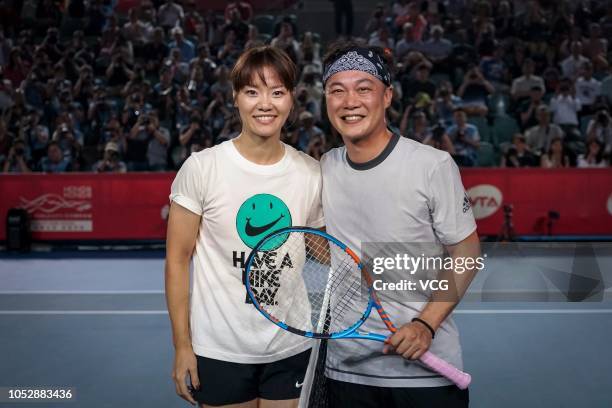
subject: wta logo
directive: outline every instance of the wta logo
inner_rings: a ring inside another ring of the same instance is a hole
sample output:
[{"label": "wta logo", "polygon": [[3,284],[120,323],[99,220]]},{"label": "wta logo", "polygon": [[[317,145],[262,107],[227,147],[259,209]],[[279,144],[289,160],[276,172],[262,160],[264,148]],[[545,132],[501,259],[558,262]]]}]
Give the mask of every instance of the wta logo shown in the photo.
[{"label": "wta logo", "polygon": [[503,200],[503,196],[500,190],[496,186],[488,184],[481,184],[471,188],[467,191],[470,201],[475,219],[482,219],[490,216],[496,212],[501,207]]}]

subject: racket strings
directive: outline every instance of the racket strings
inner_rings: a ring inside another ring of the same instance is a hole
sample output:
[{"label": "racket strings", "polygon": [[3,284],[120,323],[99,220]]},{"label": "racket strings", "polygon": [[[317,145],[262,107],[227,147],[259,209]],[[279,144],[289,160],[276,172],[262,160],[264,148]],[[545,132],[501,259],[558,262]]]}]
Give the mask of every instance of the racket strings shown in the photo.
[{"label": "racket strings", "polygon": [[[261,309],[273,318],[295,329],[326,336],[349,327],[357,319],[349,320],[345,325],[344,318],[348,311],[365,310],[367,299],[363,299],[360,289],[361,281],[360,269],[351,256],[335,244],[316,234],[294,231],[274,237],[270,247],[277,249],[256,252],[249,275],[249,281],[254,297]],[[329,307],[331,318],[325,318]]]}]

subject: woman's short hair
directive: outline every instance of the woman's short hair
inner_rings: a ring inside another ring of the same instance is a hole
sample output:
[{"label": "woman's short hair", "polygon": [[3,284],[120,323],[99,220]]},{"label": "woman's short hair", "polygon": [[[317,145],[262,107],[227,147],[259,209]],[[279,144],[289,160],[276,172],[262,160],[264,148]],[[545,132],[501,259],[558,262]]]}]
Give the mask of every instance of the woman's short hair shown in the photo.
[{"label": "woman's short hair", "polygon": [[247,86],[253,86],[254,75],[258,75],[262,82],[267,85],[265,81],[264,72],[264,68],[268,68],[275,72],[284,87],[290,92],[295,89],[297,81],[297,69],[294,63],[285,51],[276,47],[267,45],[250,48],[243,52],[238,59],[231,72],[230,78],[234,91],[238,91]]}]

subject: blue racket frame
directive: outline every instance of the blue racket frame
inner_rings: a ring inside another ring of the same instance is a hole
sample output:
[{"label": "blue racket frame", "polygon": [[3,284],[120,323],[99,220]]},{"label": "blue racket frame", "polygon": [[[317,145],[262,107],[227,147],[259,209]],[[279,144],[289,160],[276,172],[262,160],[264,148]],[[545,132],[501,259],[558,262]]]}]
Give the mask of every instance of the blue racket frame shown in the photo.
[{"label": "blue racket frame", "polygon": [[248,295],[257,309],[263,316],[276,325],[281,328],[292,333],[306,337],[320,339],[363,339],[384,342],[388,337],[380,334],[365,332],[361,332],[357,330],[365,321],[369,316],[374,307],[380,312],[382,309],[381,316],[384,322],[385,318],[390,322],[379,302],[377,302],[371,286],[368,287],[369,299],[368,306],[359,320],[354,324],[348,328],[340,332],[328,334],[323,334],[304,331],[291,327],[275,318],[262,309],[255,297],[250,285],[250,281],[249,276],[251,272],[251,266],[255,255],[268,240],[280,235],[294,232],[298,232],[314,234],[322,237],[332,242],[350,255],[355,261],[363,275],[363,264],[353,251],[346,245],[334,237],[323,231],[307,227],[288,227],[273,232],[265,236],[252,250],[247,259],[245,270],[245,284]]}]

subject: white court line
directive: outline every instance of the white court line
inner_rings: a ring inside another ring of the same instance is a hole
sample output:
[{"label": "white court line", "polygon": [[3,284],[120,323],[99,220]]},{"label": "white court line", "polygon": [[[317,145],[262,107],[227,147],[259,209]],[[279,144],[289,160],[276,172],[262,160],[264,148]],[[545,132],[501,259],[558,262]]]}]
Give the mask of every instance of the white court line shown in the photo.
[{"label": "white court line", "polygon": [[[166,315],[168,311],[162,310],[0,310],[0,315]],[[475,309],[469,310],[458,310],[453,313],[458,314],[612,314],[612,309],[508,309],[504,310],[488,309],[479,310]]]},{"label": "white court line", "polygon": [[15,291],[0,291],[0,295],[136,295],[159,294],[164,294],[165,292],[161,290],[93,290],[77,291],[55,290],[17,290]]}]

